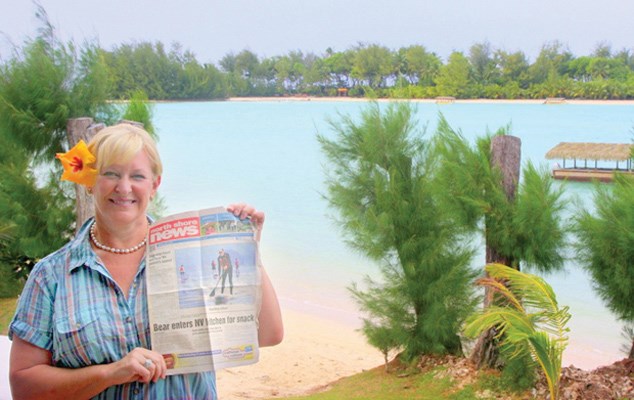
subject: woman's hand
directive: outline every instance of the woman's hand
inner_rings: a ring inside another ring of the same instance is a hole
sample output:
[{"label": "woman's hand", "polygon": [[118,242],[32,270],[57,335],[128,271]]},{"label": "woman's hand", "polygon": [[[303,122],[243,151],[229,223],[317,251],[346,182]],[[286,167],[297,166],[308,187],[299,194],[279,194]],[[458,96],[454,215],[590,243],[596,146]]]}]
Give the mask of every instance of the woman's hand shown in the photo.
[{"label": "woman's hand", "polygon": [[256,229],[256,233],[255,240],[258,241],[260,240],[261,233],[265,219],[265,213],[261,211],[258,211],[253,207],[244,203],[235,203],[226,207],[227,211],[233,213],[237,217],[241,219],[250,219],[254,225]]},{"label": "woman's hand", "polygon": [[140,347],[134,349],[123,358],[115,363],[110,364],[113,369],[112,373],[114,381],[125,382],[130,382],[137,381],[145,383],[154,382],[158,381],[158,379],[162,379],[166,377],[167,366],[162,355],[156,352]]}]

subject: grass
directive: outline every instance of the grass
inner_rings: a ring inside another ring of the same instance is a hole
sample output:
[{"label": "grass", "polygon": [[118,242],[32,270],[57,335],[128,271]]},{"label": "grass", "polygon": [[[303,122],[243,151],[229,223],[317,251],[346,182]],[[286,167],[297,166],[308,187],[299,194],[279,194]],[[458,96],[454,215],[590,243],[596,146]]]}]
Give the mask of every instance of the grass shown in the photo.
[{"label": "grass", "polygon": [[7,335],[9,325],[14,314],[17,304],[17,297],[10,298],[0,298],[0,335]]},{"label": "grass", "polygon": [[438,367],[426,372],[403,374],[396,372],[386,373],[384,367],[378,367],[368,371],[342,379],[330,385],[323,391],[303,396],[285,397],[286,400],[362,400],[464,400],[522,400],[531,398],[528,392],[519,393],[507,392],[502,388],[501,378],[496,372],[478,372],[472,383],[463,384],[439,373],[445,368]]}]

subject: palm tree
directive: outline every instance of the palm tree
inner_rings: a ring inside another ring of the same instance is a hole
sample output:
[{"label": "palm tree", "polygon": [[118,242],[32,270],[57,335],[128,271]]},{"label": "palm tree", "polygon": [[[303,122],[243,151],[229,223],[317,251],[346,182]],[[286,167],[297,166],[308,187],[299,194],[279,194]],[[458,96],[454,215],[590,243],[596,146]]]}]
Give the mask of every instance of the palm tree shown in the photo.
[{"label": "palm tree", "polygon": [[565,326],[570,318],[567,306],[559,307],[553,290],[542,278],[516,270],[500,264],[489,264],[485,268],[489,276],[478,280],[479,284],[492,290],[506,302],[507,306],[492,305],[473,315],[467,320],[465,335],[472,337],[476,337],[493,327],[497,327],[498,339],[505,345],[510,347],[513,358],[529,354],[531,360],[541,368],[548,384],[551,400],[557,399],[561,371],[562,355],[568,340],[566,333],[570,330]]}]

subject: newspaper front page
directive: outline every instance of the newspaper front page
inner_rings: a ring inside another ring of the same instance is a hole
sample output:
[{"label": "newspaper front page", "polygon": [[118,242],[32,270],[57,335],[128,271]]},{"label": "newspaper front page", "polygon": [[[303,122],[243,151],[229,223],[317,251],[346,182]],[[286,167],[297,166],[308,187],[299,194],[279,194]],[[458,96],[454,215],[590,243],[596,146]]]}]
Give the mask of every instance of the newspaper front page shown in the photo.
[{"label": "newspaper front page", "polygon": [[161,219],[152,224],[149,231],[148,252],[146,268],[147,290],[152,349],[162,354],[168,364],[168,375],[215,370],[258,362],[259,354],[257,332],[257,319],[261,299],[259,257],[254,228],[249,220],[240,220],[222,206],[197,211],[182,213]]}]

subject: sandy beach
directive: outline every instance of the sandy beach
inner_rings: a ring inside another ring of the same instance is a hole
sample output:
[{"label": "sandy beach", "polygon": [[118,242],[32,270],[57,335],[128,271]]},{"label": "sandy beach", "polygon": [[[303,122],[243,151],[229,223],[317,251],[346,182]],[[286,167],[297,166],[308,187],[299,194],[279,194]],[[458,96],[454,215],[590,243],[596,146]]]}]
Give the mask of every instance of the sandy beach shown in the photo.
[{"label": "sandy beach", "polygon": [[350,326],[291,310],[284,309],[283,316],[285,327],[285,339],[280,345],[260,349],[260,361],[256,364],[218,371],[217,380],[219,398],[224,400],[239,399],[259,399],[297,395],[311,392],[343,377],[352,375],[374,367],[383,365],[383,355],[366,343],[362,335]]},{"label": "sandy beach", "polygon": [[[281,345],[261,349],[260,360],[257,364],[218,371],[217,380],[219,398],[225,400],[282,398],[287,396],[305,394],[324,387],[341,378],[383,365],[383,357],[381,353],[366,343],[364,337],[351,326],[345,324],[292,310],[284,310],[285,338]],[[571,342],[564,355],[563,366],[573,365],[581,369],[591,370],[599,366],[610,364],[622,358],[614,354],[604,354],[578,343]]]}]

